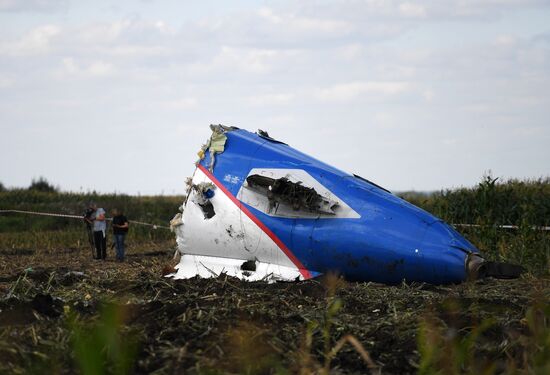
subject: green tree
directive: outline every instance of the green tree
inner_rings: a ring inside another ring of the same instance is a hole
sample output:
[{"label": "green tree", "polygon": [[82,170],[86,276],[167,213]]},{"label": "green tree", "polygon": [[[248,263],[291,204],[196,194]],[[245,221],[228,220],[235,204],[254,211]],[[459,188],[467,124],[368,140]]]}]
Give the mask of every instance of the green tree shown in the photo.
[{"label": "green tree", "polygon": [[47,181],[48,180],[43,177],[42,176],[37,179],[32,179],[30,187],[29,185],[29,190],[31,190],[43,192],[54,192],[58,191],[58,189]]}]

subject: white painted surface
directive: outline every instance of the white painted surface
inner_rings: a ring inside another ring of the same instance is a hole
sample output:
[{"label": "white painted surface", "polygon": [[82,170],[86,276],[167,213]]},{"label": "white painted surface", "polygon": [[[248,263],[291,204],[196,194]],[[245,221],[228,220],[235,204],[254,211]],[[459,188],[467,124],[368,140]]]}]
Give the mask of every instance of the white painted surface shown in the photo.
[{"label": "white painted surface", "polygon": [[217,277],[222,274],[225,274],[249,281],[256,281],[261,280],[269,282],[279,281],[277,280],[291,281],[304,278],[296,268],[287,267],[260,262],[256,262],[256,271],[245,271],[241,270],[241,266],[244,261],[239,259],[234,259],[193,255],[186,254],[182,256],[180,262],[176,267],[177,271],[174,276],[177,279],[185,279],[197,276],[205,278]]},{"label": "white painted surface", "polygon": [[[222,273],[248,280],[272,279],[293,280],[297,277],[302,278],[297,268],[294,264],[268,235],[244,213],[239,208],[222,190],[215,188],[214,195],[210,200],[216,213],[211,219],[205,219],[200,206],[194,202],[194,195],[199,193],[191,189],[181,217],[182,225],[175,227],[178,249],[182,255],[175,278],[189,278],[197,275],[203,277],[212,277],[213,273],[207,270],[212,270],[216,275]],[[257,271],[245,277],[239,267],[248,260],[257,261]],[[205,173],[197,168],[192,180],[192,184],[211,181]]]}]

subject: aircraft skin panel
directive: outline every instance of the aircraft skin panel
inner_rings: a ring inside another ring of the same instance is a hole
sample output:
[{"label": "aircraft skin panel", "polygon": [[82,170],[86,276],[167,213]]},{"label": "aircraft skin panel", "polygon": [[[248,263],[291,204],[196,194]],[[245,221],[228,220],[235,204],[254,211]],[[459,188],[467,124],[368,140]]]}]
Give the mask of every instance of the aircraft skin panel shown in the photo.
[{"label": "aircraft skin panel", "polygon": [[177,271],[175,275],[175,279],[185,279],[197,276],[205,278],[217,277],[222,274],[237,277],[249,281],[258,281],[262,280],[270,282],[279,280],[292,281],[303,278],[302,274],[294,267],[289,267],[273,264],[258,262],[254,272],[248,271],[241,269],[243,260],[217,257],[184,254],[176,267]]},{"label": "aircraft skin panel", "polygon": [[[198,192],[191,190],[182,217],[183,225],[178,228],[177,239],[179,248],[182,254],[216,258],[212,264],[219,264],[219,258],[228,259],[228,264],[234,264],[229,259],[236,259],[240,265],[247,261],[255,261],[263,265],[254,273],[255,277],[263,278],[267,275],[261,275],[260,270],[268,270],[275,278],[286,279],[286,277],[296,278],[296,273],[303,279],[311,278],[310,274],[275,235],[262,225],[207,169],[199,165],[192,179],[192,184],[197,185],[201,183],[210,182],[216,186],[211,202],[215,213],[211,218],[205,218],[203,210],[199,204],[194,203],[196,196]],[[189,269],[184,267],[174,277],[179,278],[186,277],[189,273]],[[203,263],[207,263],[204,258],[200,258]],[[281,272],[277,272],[277,267],[281,267]],[[296,270],[289,274],[288,269]],[[228,271],[234,269],[228,266]]]},{"label": "aircraft skin panel", "polygon": [[[183,211],[183,226],[176,229],[180,251],[186,255],[251,260],[297,270],[304,280],[320,273],[335,271],[350,279],[399,284],[402,280],[436,283],[455,283],[466,279],[466,263],[469,256],[480,252],[451,227],[436,217],[375,185],[323,163],[284,144],[271,141],[252,133],[239,129],[224,132],[227,138],[224,151],[216,155],[213,166],[208,151],[199,163],[192,184],[209,181],[216,185],[215,195],[210,199],[217,214],[209,219],[203,219],[201,208],[188,199]],[[321,195],[345,205],[344,214],[304,214],[297,207],[294,213],[287,208],[278,213],[270,212],[266,198],[258,197],[258,190],[251,195],[247,187],[247,176],[256,175],[277,179],[291,173],[293,183],[301,182]],[[224,233],[229,226],[236,230],[241,239],[229,238]]]}]

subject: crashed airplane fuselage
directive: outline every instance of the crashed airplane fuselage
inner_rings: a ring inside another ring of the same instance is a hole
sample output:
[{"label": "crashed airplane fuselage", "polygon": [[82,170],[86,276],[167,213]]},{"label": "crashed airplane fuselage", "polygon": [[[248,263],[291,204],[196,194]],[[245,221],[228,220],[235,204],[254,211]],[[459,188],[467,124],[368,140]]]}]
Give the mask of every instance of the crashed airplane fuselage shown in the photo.
[{"label": "crashed airplane fuselage", "polygon": [[464,281],[470,271],[484,262],[476,248],[445,222],[363,178],[343,172],[271,138],[265,132],[253,133],[244,130],[212,125],[212,137],[199,153],[200,157],[181,211],[172,221],[181,257],[175,277],[180,278],[216,276],[223,273],[249,280],[285,280],[308,279],[324,273],[336,272],[351,280],[373,281],[385,283],[398,283],[404,280],[444,284]]}]

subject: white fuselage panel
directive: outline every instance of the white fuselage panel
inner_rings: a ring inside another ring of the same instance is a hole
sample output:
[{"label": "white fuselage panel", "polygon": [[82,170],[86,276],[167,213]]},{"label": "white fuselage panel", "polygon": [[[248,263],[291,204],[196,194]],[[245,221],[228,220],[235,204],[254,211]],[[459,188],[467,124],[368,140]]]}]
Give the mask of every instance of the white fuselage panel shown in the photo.
[{"label": "white fuselage panel", "polygon": [[[293,280],[300,275],[299,270],[287,255],[282,251],[274,240],[269,236],[246,214],[239,207],[240,202],[233,200],[217,186],[214,190],[214,195],[209,200],[213,207],[215,213],[213,217],[206,219],[196,195],[201,193],[191,189],[182,214],[182,225],[175,227],[178,249],[182,256],[174,278],[189,278],[197,275],[203,277],[211,277],[222,271],[232,276],[244,278],[240,266],[247,261],[255,261],[257,265],[256,271],[246,271],[247,278],[252,280],[261,279],[272,275],[273,279],[280,279]],[[214,182],[198,167],[192,179],[192,185],[197,185],[203,182]]]}]

